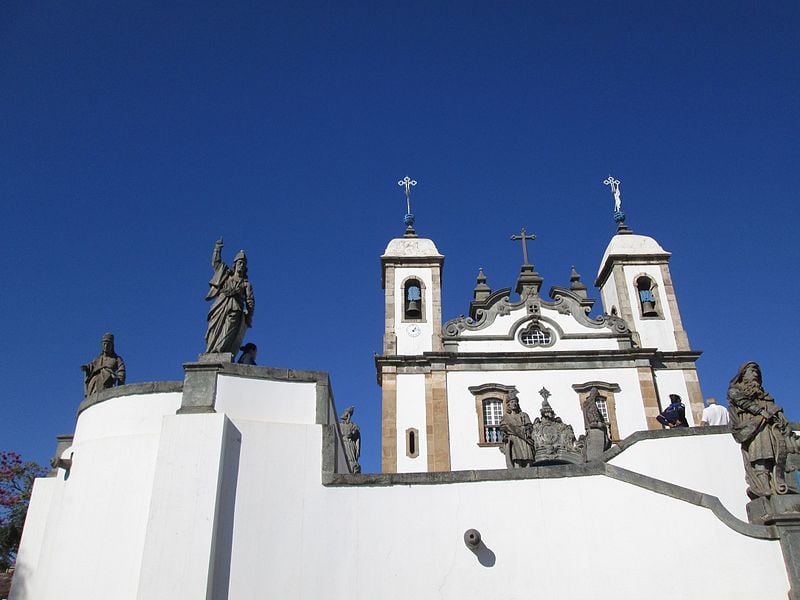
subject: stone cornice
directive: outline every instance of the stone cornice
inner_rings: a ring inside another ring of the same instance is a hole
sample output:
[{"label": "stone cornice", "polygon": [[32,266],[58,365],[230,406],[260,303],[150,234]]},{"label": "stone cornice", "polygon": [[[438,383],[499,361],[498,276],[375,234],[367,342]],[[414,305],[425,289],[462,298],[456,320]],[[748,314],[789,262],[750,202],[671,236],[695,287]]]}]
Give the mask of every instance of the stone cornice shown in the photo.
[{"label": "stone cornice", "polygon": [[594,285],[597,289],[603,285],[610,274],[615,264],[626,265],[661,264],[668,263],[671,255],[670,253],[664,253],[662,254],[621,255],[614,254],[608,256],[595,281]]}]

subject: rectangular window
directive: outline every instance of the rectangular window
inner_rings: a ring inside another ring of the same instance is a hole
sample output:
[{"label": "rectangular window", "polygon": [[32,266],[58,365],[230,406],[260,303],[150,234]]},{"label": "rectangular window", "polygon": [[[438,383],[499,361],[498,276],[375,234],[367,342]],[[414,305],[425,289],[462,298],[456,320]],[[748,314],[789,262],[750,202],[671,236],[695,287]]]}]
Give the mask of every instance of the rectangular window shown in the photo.
[{"label": "rectangular window", "polygon": [[484,439],[486,443],[500,443],[503,441],[501,432],[499,427],[502,416],[502,401],[498,399],[483,400]]}]

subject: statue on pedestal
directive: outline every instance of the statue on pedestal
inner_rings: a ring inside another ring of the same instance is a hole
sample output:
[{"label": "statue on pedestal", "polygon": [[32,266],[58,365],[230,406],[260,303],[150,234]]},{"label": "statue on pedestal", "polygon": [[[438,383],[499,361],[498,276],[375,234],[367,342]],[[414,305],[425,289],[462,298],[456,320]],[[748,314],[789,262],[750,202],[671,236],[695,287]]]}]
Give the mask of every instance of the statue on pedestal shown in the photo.
[{"label": "statue on pedestal", "polygon": [[353,473],[361,473],[361,468],[359,463],[360,453],[360,430],[358,426],[350,420],[355,408],[351,406],[346,408],[340,418],[339,426],[346,455],[348,462]]},{"label": "statue on pedestal", "polygon": [[545,397],[540,410],[541,416],[536,418],[532,425],[531,434],[534,444],[537,461],[546,460],[563,460],[570,456],[569,462],[580,462],[576,440],[572,426],[563,422],[561,418],[557,416]]},{"label": "statue on pedestal", "polygon": [[124,385],[126,373],[123,359],[114,352],[114,335],[106,332],[101,339],[101,353],[91,362],[81,366],[84,373],[84,396],[88,396],[104,389],[110,388],[116,385]]},{"label": "statue on pedestal", "polygon": [[605,450],[609,449],[611,444],[607,425],[597,404],[600,395],[597,387],[592,387],[587,397],[582,406],[584,417],[584,423],[586,432],[583,444],[584,457],[588,461],[599,457]]},{"label": "statue on pedestal", "polygon": [[505,453],[506,464],[508,468],[528,467],[533,465],[535,455],[531,433],[532,424],[528,414],[521,411],[516,390],[511,390],[506,401],[506,410],[501,419],[499,427],[504,436],[504,443],[501,449]]},{"label": "statue on pedestal", "polygon": [[752,499],[786,494],[791,491],[786,479],[787,456],[800,450],[800,440],[790,428],[781,406],[776,404],[773,397],[763,389],[761,369],[756,362],[746,362],[731,381],[727,394],[729,404],[730,422],[733,437],[741,446],[749,495]]},{"label": "statue on pedestal", "polygon": [[235,355],[239,349],[247,328],[251,327],[255,303],[252,287],[247,277],[247,258],[243,250],[236,254],[231,269],[220,259],[224,241],[220,238],[215,245],[212,256],[213,277],[209,283],[210,287],[206,300],[214,300],[208,314],[208,324],[206,336],[206,353],[230,353]]}]

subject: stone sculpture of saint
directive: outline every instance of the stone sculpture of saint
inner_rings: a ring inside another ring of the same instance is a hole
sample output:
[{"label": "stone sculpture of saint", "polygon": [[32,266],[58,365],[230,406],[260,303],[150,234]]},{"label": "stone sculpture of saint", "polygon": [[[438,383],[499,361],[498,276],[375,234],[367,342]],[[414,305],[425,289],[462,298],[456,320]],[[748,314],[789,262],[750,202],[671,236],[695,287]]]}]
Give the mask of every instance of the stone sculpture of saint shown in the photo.
[{"label": "stone sculpture of saint", "polygon": [[777,494],[785,494],[790,490],[785,479],[787,455],[800,451],[800,441],[791,430],[782,409],[763,388],[761,369],[756,362],[746,362],[731,381],[727,394],[729,404],[730,422],[733,437],[741,445],[748,488],[747,493],[751,498],[766,497]]},{"label": "stone sculpture of saint", "polygon": [[84,395],[88,396],[105,389],[124,384],[126,375],[124,362],[122,358],[114,352],[114,335],[106,332],[101,339],[101,353],[91,362],[81,366],[84,373]]},{"label": "stone sculpture of saint", "polygon": [[584,417],[584,422],[586,433],[584,444],[584,453],[586,460],[591,460],[598,457],[606,450],[610,447],[610,440],[607,425],[598,407],[597,402],[600,396],[599,392],[596,387],[592,387],[587,398],[582,405]]},{"label": "stone sculpture of saint", "polygon": [[216,242],[212,256],[213,276],[209,283],[210,287],[206,300],[214,301],[208,313],[208,324],[206,336],[206,353],[237,353],[246,331],[252,324],[255,303],[252,287],[247,277],[247,258],[244,251],[240,251],[234,258],[232,267],[228,267],[220,258],[224,240],[220,239]]},{"label": "stone sculpture of saint", "polygon": [[355,408],[351,406],[346,408],[341,416],[339,425],[343,443],[347,459],[353,473],[361,473],[361,468],[359,464],[360,452],[360,430],[358,426],[350,420]]},{"label": "stone sculpture of saint", "polygon": [[560,417],[556,416],[555,412],[547,400],[545,399],[542,404],[540,411],[541,416],[536,418],[532,426],[532,436],[537,453],[549,456],[555,456],[561,451],[576,451],[576,439],[571,425],[565,424]]},{"label": "stone sculpture of saint", "polygon": [[534,465],[535,455],[531,433],[532,424],[528,414],[521,411],[516,392],[512,390],[507,398],[505,414],[502,416],[499,427],[504,435],[504,443],[503,450],[508,468],[528,467]]}]

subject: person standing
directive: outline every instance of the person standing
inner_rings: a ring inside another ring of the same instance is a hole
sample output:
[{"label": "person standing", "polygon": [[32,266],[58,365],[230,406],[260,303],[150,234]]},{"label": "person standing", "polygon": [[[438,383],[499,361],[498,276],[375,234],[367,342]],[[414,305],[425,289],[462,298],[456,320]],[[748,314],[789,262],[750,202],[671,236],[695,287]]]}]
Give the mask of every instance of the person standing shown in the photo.
[{"label": "person standing", "polygon": [[729,414],[727,409],[717,404],[715,397],[709,397],[707,400],[707,407],[703,409],[701,420],[701,427],[710,426],[729,425]]}]

